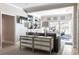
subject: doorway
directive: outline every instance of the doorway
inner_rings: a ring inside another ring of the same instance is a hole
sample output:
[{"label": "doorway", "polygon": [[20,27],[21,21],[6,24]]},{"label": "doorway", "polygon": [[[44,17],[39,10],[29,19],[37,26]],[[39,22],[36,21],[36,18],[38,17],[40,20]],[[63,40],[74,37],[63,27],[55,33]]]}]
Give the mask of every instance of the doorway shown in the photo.
[{"label": "doorway", "polygon": [[2,48],[4,48],[14,45],[15,41],[15,21],[14,18],[15,20],[14,16],[6,15],[7,14],[2,14]]}]

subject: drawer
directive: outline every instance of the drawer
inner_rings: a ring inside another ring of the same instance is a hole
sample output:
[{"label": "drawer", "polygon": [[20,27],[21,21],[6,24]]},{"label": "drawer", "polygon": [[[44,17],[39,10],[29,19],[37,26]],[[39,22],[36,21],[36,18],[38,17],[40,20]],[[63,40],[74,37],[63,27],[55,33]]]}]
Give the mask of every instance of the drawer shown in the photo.
[{"label": "drawer", "polygon": [[34,45],[34,48],[37,49],[41,50],[50,51],[50,48],[48,47],[46,47]]},{"label": "drawer", "polygon": [[22,42],[21,46],[28,47],[32,48],[32,45],[28,44],[23,44]]},{"label": "drawer", "polygon": [[38,41],[34,41],[34,44],[45,45],[46,46],[50,46],[50,42],[46,42],[40,41],[42,42]]},{"label": "drawer", "polygon": [[34,38],[35,41],[39,40],[37,41],[42,41],[49,42],[50,40],[51,39],[47,39],[39,38]]},{"label": "drawer", "polygon": [[21,40],[32,40],[32,38],[28,37],[24,38],[21,38]]},{"label": "drawer", "polygon": [[32,43],[32,40],[21,40],[21,42],[25,42]]}]

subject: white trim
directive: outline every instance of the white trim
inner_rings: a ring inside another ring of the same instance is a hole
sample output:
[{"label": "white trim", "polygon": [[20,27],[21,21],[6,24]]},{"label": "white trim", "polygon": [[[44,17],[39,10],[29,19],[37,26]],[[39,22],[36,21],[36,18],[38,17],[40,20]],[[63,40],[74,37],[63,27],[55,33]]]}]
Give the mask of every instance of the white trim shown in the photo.
[{"label": "white trim", "polygon": [[1,20],[1,43],[0,41],[1,45],[0,47],[2,48],[2,12],[0,10]]},{"label": "white trim", "polygon": [[6,40],[2,42],[13,44],[14,44],[14,42],[8,41]]},{"label": "white trim", "polygon": [[15,36],[14,34],[15,37],[14,44],[16,44],[16,39],[17,41],[16,34],[16,19],[17,21],[16,17],[15,15],[14,24],[15,30],[14,28],[15,34],[14,32]]},{"label": "white trim", "polygon": [[2,11],[1,10],[1,14],[3,14],[11,16],[17,16],[9,13],[6,13]]},{"label": "white trim", "polygon": [[[78,7],[77,8],[77,50],[78,48],[78,23],[79,25],[78,20]],[[78,6],[78,3],[77,5]]]},{"label": "white trim", "polygon": [[78,3],[77,6],[77,41],[78,45],[77,43],[78,55],[79,53],[79,36],[78,38],[79,34],[79,14]]}]

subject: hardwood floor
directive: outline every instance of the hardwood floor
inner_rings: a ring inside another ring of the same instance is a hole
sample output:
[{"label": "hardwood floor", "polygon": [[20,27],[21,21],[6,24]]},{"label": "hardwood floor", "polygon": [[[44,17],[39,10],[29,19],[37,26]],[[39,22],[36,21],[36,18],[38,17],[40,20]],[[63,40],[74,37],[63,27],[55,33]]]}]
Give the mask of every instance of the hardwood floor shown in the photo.
[{"label": "hardwood floor", "polygon": [[[10,46],[6,48],[1,48],[0,51],[0,55],[50,55],[49,52],[42,51],[40,50],[35,50],[33,53],[31,49],[25,48],[20,50],[19,47],[20,46]],[[77,54],[77,49],[72,47],[72,45],[63,45],[65,46],[61,47],[60,51],[57,53],[52,52],[52,55],[77,55],[78,53]]]},{"label": "hardwood floor", "polygon": [[78,55],[78,52],[77,48],[73,48],[73,46],[71,45],[64,45],[64,47],[62,55]]},{"label": "hardwood floor", "polygon": [[10,43],[7,43],[3,42],[2,44],[2,48],[6,48],[14,45]]}]

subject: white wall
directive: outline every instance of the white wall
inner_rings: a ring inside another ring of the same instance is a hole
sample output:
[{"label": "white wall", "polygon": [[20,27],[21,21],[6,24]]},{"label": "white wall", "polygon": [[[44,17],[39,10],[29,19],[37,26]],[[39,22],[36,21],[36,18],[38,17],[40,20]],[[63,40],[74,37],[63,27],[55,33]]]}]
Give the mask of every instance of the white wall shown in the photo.
[{"label": "white wall", "polygon": [[16,23],[16,41],[20,40],[19,39],[19,36],[24,35],[26,35],[27,28],[23,26],[25,25],[23,24]]}]

